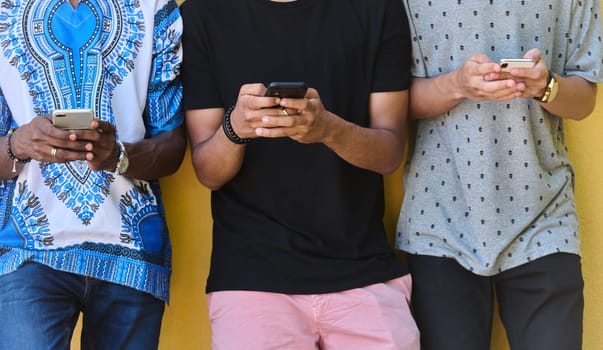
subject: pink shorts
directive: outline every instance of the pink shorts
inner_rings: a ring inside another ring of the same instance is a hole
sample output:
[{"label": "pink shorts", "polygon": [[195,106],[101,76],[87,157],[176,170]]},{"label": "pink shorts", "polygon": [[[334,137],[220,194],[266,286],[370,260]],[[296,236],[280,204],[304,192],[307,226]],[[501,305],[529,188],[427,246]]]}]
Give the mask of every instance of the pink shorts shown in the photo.
[{"label": "pink shorts", "polygon": [[212,350],[244,350],[295,349],[303,350],[316,349],[332,349],[361,350],[374,349],[419,350],[419,332],[409,308],[411,289],[411,278],[409,274],[387,282],[335,293],[304,295],[292,295],[266,292],[244,291],[222,291],[209,293],[207,297],[212,334]]}]

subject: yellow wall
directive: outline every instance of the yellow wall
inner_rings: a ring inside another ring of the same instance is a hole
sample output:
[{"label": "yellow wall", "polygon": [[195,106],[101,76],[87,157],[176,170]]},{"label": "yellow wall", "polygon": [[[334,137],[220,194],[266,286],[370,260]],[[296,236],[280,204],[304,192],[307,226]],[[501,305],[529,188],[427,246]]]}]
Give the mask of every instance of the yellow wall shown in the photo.
[{"label": "yellow wall", "polygon": [[[188,155],[185,162],[177,174],[162,181],[169,225],[171,229],[174,255],[171,300],[165,314],[160,345],[160,349],[210,349],[210,333],[203,290],[208,271],[211,239],[211,219],[209,203],[209,191],[197,184]],[[603,89],[599,89],[599,103],[594,114],[582,122],[566,122],[570,153],[576,169],[576,190],[581,226],[585,288],[585,314],[584,349],[603,349],[603,339],[599,335],[599,329],[603,323],[603,295],[597,292],[603,289],[603,280],[599,277],[603,272],[603,259],[599,258],[603,250],[603,239],[599,232],[603,225],[603,144]],[[392,235],[400,204],[402,188],[400,170],[394,175],[387,178],[388,203],[385,222]],[[504,331],[497,320],[493,336],[493,350],[507,349]]]},{"label": "yellow wall", "polygon": [[[171,301],[165,312],[160,342],[160,350],[179,350],[210,349],[210,334],[204,290],[209,264],[211,240],[211,218],[209,202],[209,191],[201,186],[197,181],[190,163],[190,156],[188,153],[184,163],[175,175],[162,180],[167,216],[173,244],[173,274],[171,284]],[[600,328],[603,323],[603,295],[596,292],[603,290],[603,259],[599,258],[603,250],[603,236],[599,236],[603,223],[603,112],[603,87],[599,93],[599,103],[594,114],[582,122],[568,122],[566,126],[571,157],[577,172],[576,189],[581,226],[585,288],[585,309],[584,350],[603,349],[603,338],[599,336]],[[400,204],[402,188],[400,170],[394,175],[387,178],[388,203],[385,222],[392,235]],[[493,350],[508,350],[504,336],[504,331],[497,319],[493,336]],[[78,348],[75,336],[73,349]]]}]

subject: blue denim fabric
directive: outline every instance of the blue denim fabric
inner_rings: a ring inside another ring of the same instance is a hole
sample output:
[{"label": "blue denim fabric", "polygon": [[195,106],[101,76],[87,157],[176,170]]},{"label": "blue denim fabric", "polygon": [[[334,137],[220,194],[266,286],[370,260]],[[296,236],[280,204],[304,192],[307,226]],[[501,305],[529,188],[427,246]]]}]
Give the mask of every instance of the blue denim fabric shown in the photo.
[{"label": "blue denim fabric", "polygon": [[0,277],[0,350],[26,350],[69,349],[72,333],[81,310],[83,314],[83,326],[81,340],[83,350],[114,350],[118,349],[139,350],[157,349],[164,306],[164,302],[146,293],[127,287],[55,270],[39,263],[27,263],[16,271]]}]

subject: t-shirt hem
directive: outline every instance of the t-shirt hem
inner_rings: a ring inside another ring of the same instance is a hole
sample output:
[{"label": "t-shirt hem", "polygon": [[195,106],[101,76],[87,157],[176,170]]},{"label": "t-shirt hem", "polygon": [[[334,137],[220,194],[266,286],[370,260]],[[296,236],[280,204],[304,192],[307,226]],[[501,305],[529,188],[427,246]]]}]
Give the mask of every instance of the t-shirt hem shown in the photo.
[{"label": "t-shirt hem", "polygon": [[[347,283],[332,284],[327,286],[291,287],[260,285],[252,285],[238,284],[234,283],[229,285],[215,286],[208,285],[205,292],[208,293],[223,291],[231,291],[235,290],[240,291],[247,291],[264,292],[285,294],[294,295],[303,295],[318,294],[335,293],[358,288],[362,288],[374,284],[383,283],[406,275],[410,272],[401,264],[401,268],[397,272],[370,279],[357,280],[353,282]],[[237,279],[234,277],[233,281]]]},{"label": "t-shirt hem", "polygon": [[[452,254],[446,254],[442,252],[419,250],[413,249],[409,246],[402,247],[398,246],[397,249],[411,255],[419,255],[453,259],[466,270],[477,275],[484,276],[494,276],[505,271],[515,268],[530,262],[549,255],[560,253],[574,254],[580,256],[580,251],[579,247],[568,247],[564,249],[545,249],[536,251],[514,252],[513,258],[506,258],[502,255],[497,256],[494,260],[496,262],[488,268],[477,268],[467,263],[467,260],[460,259],[456,256]],[[487,263],[480,262],[483,267]]]}]

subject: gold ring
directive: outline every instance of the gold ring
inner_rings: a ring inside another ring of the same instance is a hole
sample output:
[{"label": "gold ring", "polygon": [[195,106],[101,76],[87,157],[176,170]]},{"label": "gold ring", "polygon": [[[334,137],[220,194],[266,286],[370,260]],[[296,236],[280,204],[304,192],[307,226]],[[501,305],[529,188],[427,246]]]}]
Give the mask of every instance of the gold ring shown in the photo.
[{"label": "gold ring", "polygon": [[288,116],[289,115],[287,111],[286,107],[282,107],[281,109],[283,113],[284,116]]},{"label": "gold ring", "polygon": [[57,153],[57,149],[54,147],[53,146],[50,153],[52,157],[52,158],[56,158]]}]

